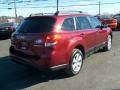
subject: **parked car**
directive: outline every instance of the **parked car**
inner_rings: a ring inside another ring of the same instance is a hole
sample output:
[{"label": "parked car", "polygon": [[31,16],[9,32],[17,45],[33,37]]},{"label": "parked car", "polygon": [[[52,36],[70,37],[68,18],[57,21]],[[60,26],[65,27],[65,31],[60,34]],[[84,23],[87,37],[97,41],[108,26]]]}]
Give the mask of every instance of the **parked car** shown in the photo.
[{"label": "parked car", "polygon": [[14,33],[16,26],[17,28],[17,23],[4,23],[0,24],[0,37],[2,38],[6,37],[10,37],[12,33],[13,31]]},{"label": "parked car", "polygon": [[116,16],[113,18],[117,19],[117,29],[120,29],[120,16]]},{"label": "parked car", "polygon": [[58,12],[54,15],[45,15],[45,17],[42,13],[42,16],[37,15],[37,16],[34,15],[29,17],[25,19],[22,23],[12,35],[11,40],[10,55],[12,60],[16,62],[29,64],[30,65],[40,69],[43,70],[47,69],[48,70],[54,70],[63,69],[70,75],[75,75],[79,73],[81,69],[83,64],[83,60],[88,56],[97,51],[100,49],[109,50],[111,49],[112,37],[112,30],[108,27],[103,26],[100,21],[96,18],[90,15],[84,13],[74,12],[68,12],[66,13],[62,12]]},{"label": "parked car", "polygon": [[108,25],[112,30],[115,30],[117,27],[117,19],[115,19],[111,16],[110,16],[100,15],[102,16],[98,16],[99,20],[104,24]]}]

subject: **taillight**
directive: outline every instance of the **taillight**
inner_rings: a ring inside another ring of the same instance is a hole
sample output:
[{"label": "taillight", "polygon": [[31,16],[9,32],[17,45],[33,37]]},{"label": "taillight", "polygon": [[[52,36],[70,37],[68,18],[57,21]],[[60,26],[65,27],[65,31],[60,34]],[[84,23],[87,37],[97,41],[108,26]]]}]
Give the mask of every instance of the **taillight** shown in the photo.
[{"label": "taillight", "polygon": [[56,45],[61,38],[61,36],[57,34],[55,35],[51,34],[53,35],[48,35],[42,38],[38,39],[34,41],[34,46],[42,46],[40,45],[47,47]]},{"label": "taillight", "polygon": [[45,45],[46,47],[51,46],[52,46],[56,45],[61,38],[61,36],[57,34],[55,35],[48,35],[46,38]]}]

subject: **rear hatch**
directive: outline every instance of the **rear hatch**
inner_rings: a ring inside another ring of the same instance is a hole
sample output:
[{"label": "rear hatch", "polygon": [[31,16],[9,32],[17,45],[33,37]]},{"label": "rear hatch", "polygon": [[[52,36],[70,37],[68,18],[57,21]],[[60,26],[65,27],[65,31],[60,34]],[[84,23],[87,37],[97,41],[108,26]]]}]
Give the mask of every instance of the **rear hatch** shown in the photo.
[{"label": "rear hatch", "polygon": [[26,19],[18,26],[18,27],[14,34],[12,36],[11,41],[12,39],[12,44],[15,48],[17,50],[26,54],[31,55],[39,55],[44,52],[45,48],[45,40],[47,36],[50,32],[52,32],[54,24],[55,24],[55,18],[51,17],[31,17]]}]

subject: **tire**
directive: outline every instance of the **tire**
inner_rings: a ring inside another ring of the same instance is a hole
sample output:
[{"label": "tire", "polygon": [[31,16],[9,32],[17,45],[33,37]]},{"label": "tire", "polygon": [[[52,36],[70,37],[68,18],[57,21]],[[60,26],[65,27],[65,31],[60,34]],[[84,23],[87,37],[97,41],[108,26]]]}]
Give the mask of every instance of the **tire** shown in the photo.
[{"label": "tire", "polygon": [[112,46],[112,36],[110,35],[108,35],[107,42],[106,46],[102,49],[105,51],[107,51],[111,50]]},{"label": "tire", "polygon": [[80,71],[82,67],[83,63],[83,52],[82,54],[81,50],[77,49],[74,49],[71,55],[68,67],[65,69],[65,71],[68,75],[72,76],[77,75]]}]

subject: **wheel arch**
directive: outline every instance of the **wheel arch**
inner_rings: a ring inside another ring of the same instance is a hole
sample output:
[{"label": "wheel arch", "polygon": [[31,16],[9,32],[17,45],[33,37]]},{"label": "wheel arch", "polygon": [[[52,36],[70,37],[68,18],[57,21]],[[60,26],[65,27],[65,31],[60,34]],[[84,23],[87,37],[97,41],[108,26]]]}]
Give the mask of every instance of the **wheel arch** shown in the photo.
[{"label": "wheel arch", "polygon": [[85,50],[83,46],[82,45],[78,45],[74,48],[81,50],[83,54],[83,59],[85,59]]}]

